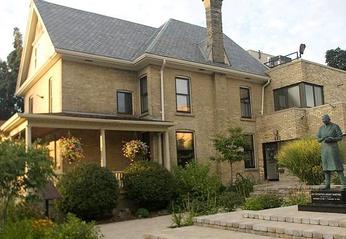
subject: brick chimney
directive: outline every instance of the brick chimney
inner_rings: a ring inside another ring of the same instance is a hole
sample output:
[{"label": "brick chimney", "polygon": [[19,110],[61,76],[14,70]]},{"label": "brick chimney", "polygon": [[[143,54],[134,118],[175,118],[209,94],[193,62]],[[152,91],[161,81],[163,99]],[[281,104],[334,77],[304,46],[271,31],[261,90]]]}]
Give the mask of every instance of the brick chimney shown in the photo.
[{"label": "brick chimney", "polygon": [[209,59],[212,62],[225,64],[224,41],[223,37],[222,24],[222,14],[221,10],[222,6],[222,0],[203,0],[206,12],[207,30],[208,35],[207,44],[207,51]]}]

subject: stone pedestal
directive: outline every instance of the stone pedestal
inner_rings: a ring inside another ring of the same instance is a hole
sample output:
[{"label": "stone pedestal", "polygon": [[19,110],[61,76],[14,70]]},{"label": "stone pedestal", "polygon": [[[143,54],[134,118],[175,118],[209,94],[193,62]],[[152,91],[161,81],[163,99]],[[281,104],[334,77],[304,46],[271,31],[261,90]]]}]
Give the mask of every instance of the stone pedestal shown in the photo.
[{"label": "stone pedestal", "polygon": [[315,191],[311,191],[311,201],[312,203],[305,205],[298,205],[298,210],[301,211],[325,212],[334,213],[346,213],[346,191],[338,190],[313,190]]}]

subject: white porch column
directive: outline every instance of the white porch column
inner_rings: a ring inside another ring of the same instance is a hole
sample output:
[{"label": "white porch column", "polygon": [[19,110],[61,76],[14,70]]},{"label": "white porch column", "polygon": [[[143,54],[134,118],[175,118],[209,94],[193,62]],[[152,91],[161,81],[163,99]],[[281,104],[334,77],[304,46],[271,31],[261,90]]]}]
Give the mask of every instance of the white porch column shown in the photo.
[{"label": "white porch column", "polygon": [[166,169],[170,171],[171,169],[170,151],[169,146],[169,138],[168,131],[167,131],[163,133],[163,138],[164,136],[163,142],[164,140],[163,144],[164,148],[163,146],[164,156],[164,165]]},{"label": "white porch column", "polygon": [[100,131],[100,149],[101,163],[101,167],[106,167],[106,140],[105,131],[106,130],[102,129]]},{"label": "white porch column", "polygon": [[163,155],[162,151],[163,147],[162,140],[162,133],[157,133],[157,142],[158,148],[157,152],[158,156],[158,160],[161,165],[163,165],[164,160],[163,159],[162,155]]},{"label": "white porch column", "polygon": [[32,143],[32,129],[30,125],[28,125],[30,124],[26,125],[25,130],[25,145],[27,151],[30,146],[31,148]]}]

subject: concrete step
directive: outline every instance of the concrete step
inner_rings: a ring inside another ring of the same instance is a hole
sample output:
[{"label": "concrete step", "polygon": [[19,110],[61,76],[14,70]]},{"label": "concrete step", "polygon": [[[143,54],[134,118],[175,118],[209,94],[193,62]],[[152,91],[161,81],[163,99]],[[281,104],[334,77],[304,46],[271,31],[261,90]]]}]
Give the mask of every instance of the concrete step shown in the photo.
[{"label": "concrete step", "polygon": [[184,227],[172,229],[167,229],[156,233],[150,234],[144,236],[145,239],[228,239],[232,238],[237,239],[241,238],[242,239],[272,239],[276,237],[261,236],[239,232],[204,227],[194,226],[190,226],[188,227]]},{"label": "concrete step", "polygon": [[341,227],[346,228],[346,214],[330,213],[309,212],[305,211],[298,211],[298,206],[290,206],[292,207],[287,207],[270,209],[258,211],[243,211],[243,217],[245,218],[252,219],[256,219],[268,221],[275,221],[291,223],[304,224],[317,225],[335,227]]},{"label": "concrete step", "polygon": [[[339,239],[341,238],[346,239],[346,228],[341,227],[306,224],[290,222],[272,221],[261,220],[254,218],[244,218],[240,212],[235,213],[217,214],[208,216],[198,217],[194,219],[195,225],[199,226],[222,229],[239,232],[248,233],[264,236],[283,238],[324,238]],[[291,208],[292,212],[296,210]]]}]

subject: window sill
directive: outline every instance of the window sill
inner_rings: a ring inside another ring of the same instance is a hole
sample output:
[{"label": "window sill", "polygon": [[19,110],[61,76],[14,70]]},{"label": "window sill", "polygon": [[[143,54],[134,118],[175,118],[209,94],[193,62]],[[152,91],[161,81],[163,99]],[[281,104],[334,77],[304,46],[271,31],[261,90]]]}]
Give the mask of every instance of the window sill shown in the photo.
[{"label": "window sill", "polygon": [[253,118],[245,118],[241,117],[240,120],[243,121],[255,122],[257,121]]},{"label": "window sill", "polygon": [[139,118],[140,116],[140,118],[144,117],[149,116],[149,112],[145,112],[145,113],[140,114]]},{"label": "window sill", "polygon": [[188,113],[176,112],[175,115],[178,116],[193,117],[195,117],[195,115],[191,113]]},{"label": "window sill", "polygon": [[260,169],[256,168],[245,168],[244,171],[247,172],[252,172],[257,171]]}]

